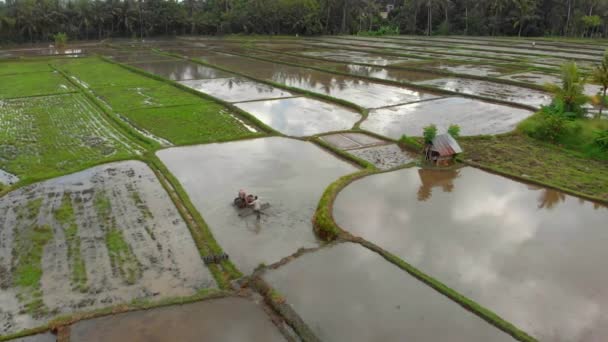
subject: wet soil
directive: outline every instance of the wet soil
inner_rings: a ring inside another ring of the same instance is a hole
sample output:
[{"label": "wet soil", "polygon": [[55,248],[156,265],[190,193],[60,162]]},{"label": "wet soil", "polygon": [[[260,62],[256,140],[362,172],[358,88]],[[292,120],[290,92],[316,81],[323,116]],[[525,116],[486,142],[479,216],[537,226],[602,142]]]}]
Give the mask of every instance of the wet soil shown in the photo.
[{"label": "wet soil", "polygon": [[348,153],[365,160],[373,164],[381,170],[386,170],[400,166],[414,161],[417,159],[417,155],[401,148],[396,144],[390,144],[386,145],[369,147],[348,150]]},{"label": "wet soil", "polygon": [[[511,337],[490,325],[384,259],[379,255],[357,244],[343,243],[306,254],[277,269],[264,274],[264,278],[284,296],[289,304],[294,308],[322,341],[508,341],[512,341]],[[360,213],[365,216],[365,209]]]},{"label": "wet soil", "polygon": [[552,190],[521,183],[472,168],[441,171],[409,169],[367,177],[350,184],[338,196],[334,205],[334,217],[339,225],[351,233],[366,238],[498,314],[541,341],[601,341],[608,337],[608,298],[603,285],[608,280],[605,273],[599,272],[606,259],[608,208]]},{"label": "wet soil", "polygon": [[[215,281],[203,263],[186,225],[152,171],[142,162],[131,161],[107,164],[19,189],[0,198],[0,270],[4,270],[0,290],[0,335],[38,326],[58,314],[66,314],[124,303],[140,298],[156,299],[160,298],[191,295],[203,288],[215,287]],[[41,309],[33,312],[24,306],[32,299],[24,289],[16,286],[16,268],[22,257],[16,250],[21,237],[34,227],[48,227],[52,233],[51,241],[44,245],[40,262],[31,266],[40,268],[42,273],[39,284],[34,284],[32,290],[40,291]],[[64,213],[60,221],[57,211],[66,205],[71,207],[72,214]],[[25,295],[29,296],[22,301],[16,298]]]},{"label": "wet soil", "polygon": [[281,98],[294,96],[292,94],[284,90],[241,78],[235,77],[231,78],[225,78],[209,79],[181,81],[182,84],[196,90],[229,102],[237,102],[264,99]]},{"label": "wet soil", "polygon": [[550,95],[544,92],[520,87],[478,80],[453,78],[443,78],[439,79],[419,82],[419,84],[427,85],[461,93],[482,96],[492,99],[497,99],[531,106],[540,108],[541,105],[546,105],[550,103],[551,99]]},{"label": "wet soil", "polygon": [[370,136],[366,134],[358,133],[339,133],[335,134],[331,134],[320,137],[320,139],[332,145],[337,148],[344,150],[366,147],[385,144],[387,143],[386,141]]},{"label": "wet soil", "polygon": [[360,120],[361,116],[352,109],[321,101],[304,97],[295,98],[239,103],[236,106],[250,113],[266,124],[278,131],[287,135],[294,136],[308,136],[331,131],[346,130],[352,128],[355,123]]},{"label": "wet soil", "polygon": [[260,305],[250,300],[242,298],[223,298],[208,300],[201,302],[126,313],[79,322],[71,327],[70,341],[76,342],[81,341],[93,342],[120,341],[136,342],[161,341],[224,341],[228,342],[247,341],[286,341],[282,335],[270,320]]},{"label": "wet soil", "polygon": [[[184,187],[194,204],[205,219],[218,242],[243,273],[248,274],[261,263],[271,264],[293,253],[300,247],[316,247],[317,243],[312,230],[311,220],[320,197],[327,186],[341,176],[356,171],[355,167],[340,160],[311,143],[285,138],[274,137],[227,143],[174,148],[159,151],[157,154]],[[239,218],[239,211],[231,204],[240,189],[259,196],[262,203],[269,202],[271,207],[263,212],[259,220],[253,215]]]},{"label": "wet soil", "polygon": [[225,78],[235,76],[228,73],[191,62],[180,60],[173,61],[145,62],[137,63],[133,63],[130,65],[171,80],[178,81],[198,79],[219,78]]},{"label": "wet soil", "polygon": [[361,124],[361,128],[396,139],[400,138],[404,133],[408,136],[422,136],[423,128],[434,123],[440,133],[445,133],[451,124],[459,124],[463,136],[504,133],[513,130],[518,122],[533,114],[531,111],[471,99],[456,97],[449,97],[436,100],[427,101],[379,109],[370,111],[368,118]]},{"label": "wet soil", "polygon": [[10,185],[15,183],[19,181],[19,178],[16,176],[1,169],[0,170],[0,183],[7,184],[5,185]]}]

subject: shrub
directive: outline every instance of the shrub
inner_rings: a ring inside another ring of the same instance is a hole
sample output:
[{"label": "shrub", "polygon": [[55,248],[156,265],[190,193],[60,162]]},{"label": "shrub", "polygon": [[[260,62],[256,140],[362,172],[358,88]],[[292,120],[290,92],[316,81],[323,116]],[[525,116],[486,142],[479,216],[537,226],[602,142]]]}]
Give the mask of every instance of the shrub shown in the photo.
[{"label": "shrub", "polygon": [[451,125],[450,125],[447,131],[454,139],[457,139],[460,135],[460,128],[458,125],[454,124],[453,124]]},{"label": "shrub", "polygon": [[606,130],[599,130],[595,132],[596,136],[593,142],[603,150],[608,151],[608,129]]},{"label": "shrub", "polygon": [[358,32],[358,35],[367,36],[373,36],[394,35],[399,35],[399,26],[394,26],[384,25],[382,26],[376,30],[362,31]]},{"label": "shrub", "polygon": [[421,146],[419,142],[414,139],[403,134],[399,140],[399,142],[400,144],[411,148],[417,150],[422,150],[423,146]]},{"label": "shrub", "polygon": [[56,34],[53,37],[55,42],[55,46],[59,48],[65,47],[67,43],[68,39],[68,37],[66,33],[61,32]]},{"label": "shrub", "polygon": [[425,143],[430,144],[436,136],[437,134],[437,129],[436,125],[432,124],[423,128],[423,135]]},{"label": "shrub", "polygon": [[567,120],[562,116],[541,112],[536,120],[523,128],[524,132],[528,135],[536,139],[550,141],[554,142],[558,141],[560,137],[562,137],[566,129]]}]

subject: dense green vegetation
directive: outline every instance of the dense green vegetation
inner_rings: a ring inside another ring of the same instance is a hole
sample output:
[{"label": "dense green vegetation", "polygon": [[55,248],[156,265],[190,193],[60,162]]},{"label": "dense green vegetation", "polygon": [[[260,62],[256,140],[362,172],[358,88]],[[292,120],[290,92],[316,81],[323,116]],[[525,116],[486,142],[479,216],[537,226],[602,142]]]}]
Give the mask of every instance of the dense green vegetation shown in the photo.
[{"label": "dense green vegetation", "polygon": [[0,140],[2,144],[0,151],[0,168],[25,179],[38,179],[79,170],[96,163],[133,157],[138,148],[106,121],[102,113],[80,94],[60,95],[4,100],[2,107],[2,120],[4,124],[0,126]]},{"label": "dense green vegetation", "polygon": [[126,117],[138,126],[177,145],[214,142],[258,135],[258,133],[248,131],[225,107],[214,102],[201,100],[196,104],[164,108],[156,108],[135,110],[124,113]]},{"label": "dense green vegetation", "polygon": [[395,7],[384,20],[380,12],[387,12],[387,1],[359,0],[248,0],[214,1],[190,0],[185,1],[165,0],[142,1],[130,0],[78,0],[65,1],[43,0],[8,0],[0,3],[0,40],[21,41],[55,41],[59,46],[69,39],[101,39],[111,37],[145,37],[162,34],[200,34],[239,33],[278,34],[328,34],[366,32],[371,35],[389,33],[428,34],[512,35],[538,36],[547,35],[584,36],[606,36],[608,32],[606,21],[608,13],[608,0],[478,0],[417,0],[394,2]]},{"label": "dense green vegetation", "polygon": [[7,99],[11,98],[35,96],[64,93],[76,91],[71,84],[60,75],[52,72],[31,72],[33,73],[13,74],[0,76],[0,99]]}]

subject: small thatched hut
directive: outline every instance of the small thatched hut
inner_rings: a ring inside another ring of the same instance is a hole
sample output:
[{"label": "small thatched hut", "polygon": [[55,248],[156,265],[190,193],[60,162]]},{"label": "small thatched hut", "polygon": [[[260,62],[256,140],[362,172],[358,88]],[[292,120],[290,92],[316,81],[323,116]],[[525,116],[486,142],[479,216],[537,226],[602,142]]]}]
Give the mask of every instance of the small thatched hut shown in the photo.
[{"label": "small thatched hut", "polygon": [[446,165],[450,163],[454,159],[456,155],[463,152],[462,148],[460,146],[456,140],[449,134],[445,133],[436,136],[433,140],[431,144],[427,144],[425,148],[425,159],[434,163],[438,165]]}]

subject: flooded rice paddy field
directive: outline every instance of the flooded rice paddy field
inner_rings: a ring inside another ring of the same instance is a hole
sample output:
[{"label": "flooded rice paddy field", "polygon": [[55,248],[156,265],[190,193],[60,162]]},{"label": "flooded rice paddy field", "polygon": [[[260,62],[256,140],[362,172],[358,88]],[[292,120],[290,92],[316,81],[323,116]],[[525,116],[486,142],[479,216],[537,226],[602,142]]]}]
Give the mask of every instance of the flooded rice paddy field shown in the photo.
[{"label": "flooded rice paddy field", "polygon": [[322,341],[463,341],[514,341],[510,336],[502,332],[430,288],[385,260],[379,255],[357,244],[341,243],[303,256],[267,274],[263,277],[282,294]]},{"label": "flooded rice paddy field", "polygon": [[202,302],[169,307],[146,311],[138,311],[94,319],[75,324],[71,329],[70,340],[94,342],[117,341],[144,342],[153,341],[216,341],[220,342],[257,341],[279,342],[286,340],[266,315],[261,305],[245,298],[223,298],[209,300]]},{"label": "flooded rice paddy field", "polygon": [[[318,244],[312,230],[311,220],[322,193],[329,184],[341,176],[354,172],[356,168],[308,142],[276,137],[245,141],[165,149],[156,153],[185,188],[194,204],[206,220],[214,236],[242,272],[249,275],[260,263],[271,264],[295,252],[302,247],[314,247]],[[259,220],[254,215],[240,217],[232,202],[240,189],[259,196],[262,203],[270,203],[270,208],[266,210]]]},{"label": "flooded rice paddy field", "polygon": [[542,341],[600,341],[608,332],[608,299],[602,285],[607,279],[605,273],[596,271],[606,257],[608,208],[555,191],[520,183],[472,168],[447,171],[438,171],[413,168],[367,177],[350,184],[338,196],[334,206],[334,216],[338,224],[349,232],[372,241],[503,317]]},{"label": "flooded rice paddy field", "polygon": [[404,134],[411,136],[420,136],[424,127],[434,123],[442,134],[452,123],[461,126],[461,135],[468,136],[504,133],[513,130],[518,122],[533,114],[531,111],[475,100],[457,97],[447,97],[439,99],[383,108],[370,111],[368,118],[362,123],[361,128],[395,139],[399,138]]},{"label": "flooded rice paddy field", "polygon": [[354,110],[317,100],[304,97],[295,97],[297,98],[280,99],[237,103],[236,106],[245,111],[250,113],[267,125],[284,134],[298,137],[315,135],[320,133],[351,129],[356,122],[360,120],[361,116]]},{"label": "flooded rice paddy field", "polygon": [[[109,44],[76,42],[63,51],[40,44],[0,51],[0,297],[0,336],[44,325],[58,315],[80,313],[142,301],[181,300],[219,287],[232,296],[78,321],[69,328],[71,341],[198,339],[218,341],[284,340],[286,336],[275,324],[277,317],[258,295],[246,295],[223,284],[201,259],[200,241],[194,239],[178,209],[199,211],[219,247],[244,276],[259,275],[277,291],[271,294],[288,304],[321,341],[413,340],[506,341],[513,338],[359,243],[346,242],[324,245],[315,238],[312,219],[322,194],[331,183],[360,169],[307,140],[314,135],[335,149],[373,164],[381,173],[354,181],[339,192],[331,212],[342,229],[372,242],[495,313],[541,341],[601,341],[608,337],[608,299],[602,286],[608,279],[599,270],[606,258],[608,208],[555,191],[521,183],[471,168],[441,171],[402,167],[418,162],[421,156],[402,149],[392,138],[422,135],[422,128],[434,122],[442,134],[450,124],[459,124],[462,136],[489,135],[509,132],[532,112],[511,104],[537,108],[550,102],[550,95],[537,87],[546,83],[559,83],[559,65],[570,58],[586,68],[601,57],[605,46],[538,39],[532,49],[530,40],[471,37],[330,37],[304,38],[191,37],[174,39],[114,40]],[[146,160],[154,154],[183,188],[195,209],[184,208],[171,186],[164,188],[153,171],[142,161],[125,161],[90,167],[99,163],[134,158]],[[259,217],[231,205],[240,188],[259,196],[262,203],[270,204]],[[252,117],[260,121],[285,137],[263,137]],[[159,142],[163,148],[142,146],[133,131]],[[55,341],[55,334],[45,333],[14,341]],[[155,79],[129,71],[117,62],[155,75]],[[598,85],[587,85],[586,94],[597,94]],[[107,112],[127,124],[115,126]],[[49,180],[24,186],[37,178]],[[51,178],[88,167],[85,171]],[[172,86],[176,82],[195,91]]]},{"label": "flooded rice paddy field", "polygon": [[[53,316],[108,306],[143,298],[161,298],[191,295],[204,288],[215,287],[215,281],[203,264],[186,225],[152,171],[144,163],[132,161],[109,164],[28,186],[14,191],[0,198],[0,272],[2,281],[0,285],[0,334],[6,334],[38,326]],[[33,281],[31,277],[40,277]]]}]

